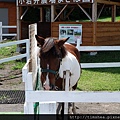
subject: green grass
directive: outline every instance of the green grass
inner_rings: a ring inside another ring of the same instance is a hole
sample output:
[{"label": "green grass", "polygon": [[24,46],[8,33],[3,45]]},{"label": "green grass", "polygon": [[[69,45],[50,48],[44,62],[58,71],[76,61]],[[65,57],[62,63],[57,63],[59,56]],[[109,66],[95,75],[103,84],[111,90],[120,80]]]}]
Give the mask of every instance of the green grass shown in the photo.
[{"label": "green grass", "polygon": [[4,69],[2,70],[6,69],[7,65],[9,68],[9,69],[14,70],[22,70],[22,69],[26,62],[22,60],[23,61],[19,60],[13,60],[15,61],[11,61],[0,64],[0,69]]},{"label": "green grass", "polygon": [[[0,59],[14,56],[20,54],[16,52],[17,46],[18,45],[14,45],[12,46],[4,47],[0,48]],[[23,69],[21,68],[25,65],[25,61],[17,60],[13,60],[15,61],[11,61],[0,64],[0,69],[5,69],[7,65],[8,66],[9,66],[11,70]]]},{"label": "green grass", "polygon": [[0,114],[5,115],[6,113],[7,117],[9,115],[14,115],[19,114],[17,115],[24,114],[24,112],[22,111],[20,112],[0,112]]},{"label": "green grass", "polygon": [[[113,18],[109,17],[104,18],[106,17],[102,17],[100,18],[96,21],[105,22],[111,22],[111,19]],[[116,18],[116,22],[119,21],[120,21],[120,16],[117,16]]]},{"label": "green grass", "polygon": [[97,52],[97,55],[93,56],[92,55],[91,57],[89,52],[82,52],[81,55],[81,63],[89,63],[93,62],[91,63],[105,62],[120,62],[120,51],[100,51],[102,52]]},{"label": "green grass", "polygon": [[3,58],[9,57],[14,55],[16,52],[16,45],[13,46],[5,47],[0,48],[0,59]]},{"label": "green grass", "polygon": [[13,64],[15,65],[10,68],[13,70],[22,69],[24,67],[25,63],[25,61],[17,61]]},{"label": "green grass", "polygon": [[[94,68],[88,69],[82,69],[82,72],[81,77],[78,83],[78,87],[77,85],[78,90],[91,91],[120,91],[120,69],[119,67],[117,68],[98,68],[92,69]],[[98,54],[94,56],[90,56],[89,53],[90,52],[82,52],[81,55],[81,63],[89,63],[108,62],[120,62],[120,51],[111,51],[107,52],[103,51],[105,52],[98,52]],[[25,64],[25,61],[12,61],[8,62],[5,63],[1,64],[0,65],[0,69],[5,69],[5,66],[11,66],[10,70],[22,69]],[[0,49],[0,59],[8,56],[12,56],[12,55],[16,54],[16,46],[10,46],[12,47],[7,47],[3,49]],[[15,76],[11,76],[9,77],[13,77]]]},{"label": "green grass", "polygon": [[[113,18],[109,17],[101,17],[96,21],[101,22],[111,22],[111,19]],[[120,23],[120,16],[116,16],[116,22],[118,22],[119,21]],[[80,21],[89,22],[91,20],[88,19],[84,20],[86,19],[82,20],[78,20]]]},{"label": "green grass", "polygon": [[[82,69],[82,72],[81,77],[78,83],[78,90],[87,91],[120,91],[120,69],[119,67],[117,68],[96,68],[86,69]],[[116,51],[117,52],[98,52],[98,54],[94,56],[90,56],[89,53],[82,53],[81,56],[81,62],[84,63],[92,63],[96,62],[94,63],[107,62],[120,62],[120,52]]]},{"label": "green grass", "polygon": [[78,83],[78,88],[79,90],[88,91],[120,91],[120,68],[108,68],[110,69],[104,68],[101,68],[97,69],[84,69],[82,70],[82,74],[80,79]]}]

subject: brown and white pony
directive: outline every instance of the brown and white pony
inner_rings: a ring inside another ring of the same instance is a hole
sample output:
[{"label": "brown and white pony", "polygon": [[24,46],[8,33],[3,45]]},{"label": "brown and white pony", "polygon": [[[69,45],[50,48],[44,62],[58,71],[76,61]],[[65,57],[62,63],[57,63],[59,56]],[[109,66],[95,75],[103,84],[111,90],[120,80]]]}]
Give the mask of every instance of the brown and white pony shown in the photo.
[{"label": "brown and white pony", "polygon": [[80,55],[78,49],[74,46],[70,44],[68,44],[64,43],[70,38],[60,39],[51,37],[44,39],[44,38],[37,35],[35,35],[37,42],[40,48],[39,55],[40,60],[41,76],[41,81],[42,85],[45,90],[62,90],[64,89],[63,82],[63,75],[64,71],[69,70],[70,72],[70,87],[69,85],[70,90],[75,90],[77,86],[77,83],[80,77],[81,72],[80,61]]}]

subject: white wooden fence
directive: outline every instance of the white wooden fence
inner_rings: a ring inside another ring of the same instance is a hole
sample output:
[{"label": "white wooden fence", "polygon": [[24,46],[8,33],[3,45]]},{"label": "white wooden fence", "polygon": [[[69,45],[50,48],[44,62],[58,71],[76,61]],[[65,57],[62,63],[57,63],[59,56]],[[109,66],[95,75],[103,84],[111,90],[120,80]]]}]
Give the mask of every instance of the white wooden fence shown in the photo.
[{"label": "white wooden fence", "polygon": [[[81,46],[77,49],[80,51],[120,51],[120,46]],[[81,66],[83,68],[98,68],[113,67],[120,67],[120,62],[108,62],[104,63],[82,63]]]},{"label": "white wooden fence", "polygon": [[2,42],[3,38],[3,36],[17,36],[17,34],[15,33],[3,34],[3,29],[10,28],[17,28],[17,26],[2,26],[2,22],[0,22],[0,42]]},{"label": "white wooden fence", "polygon": [[29,39],[25,39],[25,40],[14,41],[12,42],[2,43],[0,44],[0,48],[14,45],[25,43],[26,45],[26,53],[14,56],[1,59],[0,60],[0,64],[6,62],[14,60],[19,59],[26,57],[26,59],[27,61],[30,57],[29,48],[30,50],[30,44]]},{"label": "white wooden fence", "polygon": [[[34,113],[33,103],[38,102],[40,103],[40,105],[39,109],[40,113],[44,114],[45,113],[52,114],[56,114],[56,103],[59,102],[81,102],[92,103],[96,102],[101,103],[120,103],[120,92],[116,91],[111,92],[103,91],[97,92],[99,91],[44,91],[42,90],[38,91],[34,91],[32,81],[32,77],[33,73],[28,71],[24,74],[25,77],[25,82],[27,89],[25,98],[26,98],[25,100],[27,104],[27,106],[25,112],[26,113]],[[104,63],[98,63],[100,64],[90,63],[83,63],[81,64],[82,68],[93,68],[104,67],[104,64]],[[106,63],[105,62],[106,66],[105,67],[119,67],[120,65],[119,63]],[[28,69],[29,65],[28,62],[23,69],[23,70]],[[82,51],[87,50],[89,51],[89,49],[83,47],[81,47]],[[91,48],[95,51],[96,50],[94,46],[93,49],[92,46],[88,46],[88,47],[89,48]],[[106,46],[106,49],[111,48],[108,45],[108,48]],[[100,49],[101,47],[102,46],[98,47],[96,47]],[[119,48],[120,51],[120,46],[118,46]],[[112,48],[116,48],[116,45],[115,47]],[[94,66],[93,65],[93,64],[96,64]],[[44,106],[47,105],[47,107]],[[110,50],[112,49],[108,49]]]},{"label": "white wooden fence", "polygon": [[[30,70],[32,58],[30,59],[29,59],[24,67],[23,66],[22,72],[23,76],[23,80],[25,83],[25,96],[24,113],[27,114],[34,114],[34,104],[35,102],[39,102],[39,106],[38,109],[40,114],[56,114],[56,103],[59,102],[83,102],[92,103],[96,102],[101,103],[120,103],[120,92],[116,91],[111,92],[103,91],[47,91],[39,90],[35,91],[35,81],[33,80],[35,76],[36,75],[37,75],[36,71],[33,72]],[[120,46],[81,46],[77,49],[79,49],[79,51],[109,51],[113,50],[114,51],[119,50],[120,52]],[[103,67],[101,68],[108,67],[120,67],[120,62],[111,62],[107,63],[83,63],[81,64],[82,68],[96,68]],[[36,48],[33,49],[35,50],[33,53],[36,51]],[[65,78],[68,79],[69,79],[69,76]],[[34,60],[37,60],[37,58],[34,58]],[[67,82],[66,82],[66,84],[70,84]],[[34,26],[33,29],[35,29]],[[31,35],[34,36],[34,34]],[[66,71],[69,72],[69,70]],[[36,68],[37,70],[37,65]],[[69,80],[65,80],[67,81]],[[33,41],[34,43],[34,40]]]}]

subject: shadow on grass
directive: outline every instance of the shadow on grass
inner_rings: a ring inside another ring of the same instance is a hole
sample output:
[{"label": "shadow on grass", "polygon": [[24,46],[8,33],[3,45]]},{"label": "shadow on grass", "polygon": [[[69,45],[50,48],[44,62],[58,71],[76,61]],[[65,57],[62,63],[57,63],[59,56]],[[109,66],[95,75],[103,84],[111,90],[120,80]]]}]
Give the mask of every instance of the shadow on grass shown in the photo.
[{"label": "shadow on grass", "polygon": [[108,62],[120,62],[120,51],[105,51],[107,52],[102,51],[101,52],[97,52],[97,55],[92,56],[91,57],[90,52],[80,52],[81,60],[80,58],[81,63],[93,63]]},{"label": "shadow on grass", "polygon": [[[120,74],[120,68],[118,67],[118,68],[113,67],[113,68],[89,68],[89,69],[85,69],[86,71],[93,71],[93,72],[106,72],[106,73],[112,73],[112,74],[116,74],[116,73]],[[84,69],[84,68],[83,69]]]},{"label": "shadow on grass", "polygon": [[[98,52],[97,55],[93,56],[90,55],[90,52],[83,52],[79,53],[81,54],[81,61],[80,59],[81,63],[101,63],[116,62],[120,62],[120,51],[111,51],[103,52],[105,51],[101,52]],[[85,68],[87,69],[83,68],[84,69],[88,71],[102,72],[113,73],[119,73],[120,75],[120,67],[111,67],[113,68],[109,67],[107,68]]]}]

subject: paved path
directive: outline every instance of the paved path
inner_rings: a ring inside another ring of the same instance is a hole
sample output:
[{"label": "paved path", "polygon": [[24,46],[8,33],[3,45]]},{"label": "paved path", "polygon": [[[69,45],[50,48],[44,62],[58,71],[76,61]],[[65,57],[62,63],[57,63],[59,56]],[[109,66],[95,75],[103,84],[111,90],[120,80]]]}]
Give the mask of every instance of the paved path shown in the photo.
[{"label": "paved path", "polygon": [[[120,103],[109,103],[111,104],[105,103],[76,103],[77,109],[77,113],[80,114],[120,114]],[[3,112],[18,112],[23,113],[24,109],[23,104],[0,104],[0,113]]]}]

